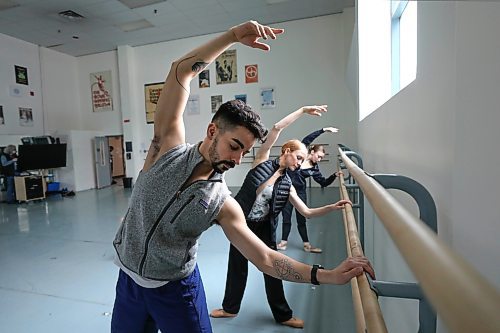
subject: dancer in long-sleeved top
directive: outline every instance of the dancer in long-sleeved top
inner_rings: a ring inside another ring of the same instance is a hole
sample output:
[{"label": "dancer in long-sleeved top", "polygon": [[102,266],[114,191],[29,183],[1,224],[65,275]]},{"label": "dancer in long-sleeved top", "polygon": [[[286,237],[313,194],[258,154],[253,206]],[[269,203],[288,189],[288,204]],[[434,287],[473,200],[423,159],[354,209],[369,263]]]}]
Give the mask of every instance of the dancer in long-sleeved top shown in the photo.
[{"label": "dancer in long-sleeved top", "polygon": [[156,108],[153,137],[144,165],[135,183],[126,215],[116,234],[113,244],[116,251],[115,262],[120,268],[111,324],[111,333],[141,333],[155,331],[183,333],[212,332],[201,275],[197,265],[198,241],[204,231],[215,224],[219,225],[233,245],[263,272],[277,278],[305,283],[309,282],[339,284],[345,283],[366,271],[373,275],[373,270],[366,257],[348,258],[335,268],[322,270],[299,262],[267,247],[247,226],[242,208],[231,196],[224,179],[224,172],[237,166],[258,140],[265,139],[267,132],[258,115],[246,104],[238,100],[226,102],[218,110],[207,127],[203,140],[197,144],[186,143],[183,113],[190,93],[190,82],[225,50],[236,43],[264,50],[271,48],[260,39],[276,39],[284,30],[261,25],[253,20],[232,28],[188,53],[172,63]]},{"label": "dancer in long-sleeved top", "polygon": [[[313,132],[306,136],[301,142],[308,147],[308,155],[306,159],[302,164],[300,168],[289,173],[298,196],[307,204],[306,183],[307,178],[312,177],[321,187],[325,187],[331,184],[338,176],[336,171],[326,179],[322,174],[318,164],[324,157],[326,152],[324,146],[319,144],[311,145],[314,140],[322,134],[326,132],[335,133],[339,130],[333,127],[327,127]],[[277,250],[286,250],[287,246],[288,237],[291,230],[291,219],[293,206],[289,201],[285,206],[282,211],[283,222],[282,227],[282,240],[277,246]],[[304,251],[314,253],[321,253],[322,249],[312,246],[309,241],[307,230],[306,218],[300,212],[296,210],[297,228],[302,239]]]},{"label": "dancer in long-sleeved top", "polygon": [[[345,204],[350,204],[349,200],[341,200],[336,203],[316,208],[308,208],[297,194],[287,172],[299,169],[307,154],[307,147],[298,140],[289,140],[281,147],[281,155],[275,160],[269,160],[270,150],[282,130],[305,113],[316,115],[326,112],[326,105],[321,106],[305,106],[287,116],[274,125],[264,144],[259,148],[254,162],[235,198],[242,208],[246,218],[247,226],[270,248],[276,251],[276,229],[279,214],[288,200],[299,212],[308,217],[321,216],[333,210],[342,209]],[[229,253],[228,267],[225,294],[221,308],[211,311],[211,317],[222,318],[234,317],[239,313],[248,275],[248,261],[245,257],[236,247],[231,245]],[[303,320],[295,317],[285,298],[282,281],[264,273],[266,295],[274,318],[278,323],[295,328],[303,328],[304,324]]]}]

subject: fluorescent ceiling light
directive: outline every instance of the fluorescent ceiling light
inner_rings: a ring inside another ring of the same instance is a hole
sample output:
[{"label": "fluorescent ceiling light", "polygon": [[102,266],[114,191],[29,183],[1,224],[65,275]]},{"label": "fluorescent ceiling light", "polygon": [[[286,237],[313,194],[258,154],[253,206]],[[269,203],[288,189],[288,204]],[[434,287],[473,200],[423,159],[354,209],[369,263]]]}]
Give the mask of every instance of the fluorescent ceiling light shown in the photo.
[{"label": "fluorescent ceiling light", "polygon": [[164,0],[117,0],[119,1],[129,8],[132,9],[146,6],[166,1]]},{"label": "fluorescent ceiling light", "polygon": [[144,29],[147,28],[153,27],[153,25],[148,21],[144,19],[141,20],[129,22],[119,25],[118,26],[120,29],[126,32]]}]

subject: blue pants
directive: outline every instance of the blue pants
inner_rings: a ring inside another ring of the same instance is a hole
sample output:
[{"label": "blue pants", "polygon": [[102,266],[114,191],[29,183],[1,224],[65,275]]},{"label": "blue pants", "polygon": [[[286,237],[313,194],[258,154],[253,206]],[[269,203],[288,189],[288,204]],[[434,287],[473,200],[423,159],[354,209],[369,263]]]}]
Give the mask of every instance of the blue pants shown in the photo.
[{"label": "blue pants", "polygon": [[156,332],[155,328],[151,329],[152,320],[161,333],[208,333],[212,332],[202,280],[197,265],[194,271],[186,278],[176,281],[172,281],[159,288],[144,288],[136,284],[127,274],[120,270],[116,290],[116,294],[111,325],[111,333],[133,333]]},{"label": "blue pants", "polygon": [[7,196],[6,201],[9,203],[13,203],[16,201],[15,186],[14,176],[7,176],[6,179]]}]

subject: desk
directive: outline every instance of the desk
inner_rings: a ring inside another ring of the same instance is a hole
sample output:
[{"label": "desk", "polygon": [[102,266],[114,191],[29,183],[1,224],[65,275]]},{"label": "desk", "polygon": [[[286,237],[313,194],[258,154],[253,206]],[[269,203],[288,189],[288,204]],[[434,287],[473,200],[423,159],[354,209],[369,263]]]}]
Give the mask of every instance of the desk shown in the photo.
[{"label": "desk", "polygon": [[40,176],[15,176],[15,181],[16,201],[29,201],[34,200],[45,199],[46,183],[44,177]]}]

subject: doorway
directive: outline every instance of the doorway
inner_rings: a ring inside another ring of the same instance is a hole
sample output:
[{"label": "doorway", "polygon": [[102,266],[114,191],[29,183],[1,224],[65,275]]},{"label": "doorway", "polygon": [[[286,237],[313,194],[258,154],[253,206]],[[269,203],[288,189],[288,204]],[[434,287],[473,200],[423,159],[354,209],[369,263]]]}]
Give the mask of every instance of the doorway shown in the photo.
[{"label": "doorway", "polygon": [[110,161],[110,169],[112,181],[112,185],[113,184],[117,183],[122,184],[123,178],[125,175],[125,164],[123,142],[123,135],[118,135],[114,136],[107,136],[108,140]]}]

